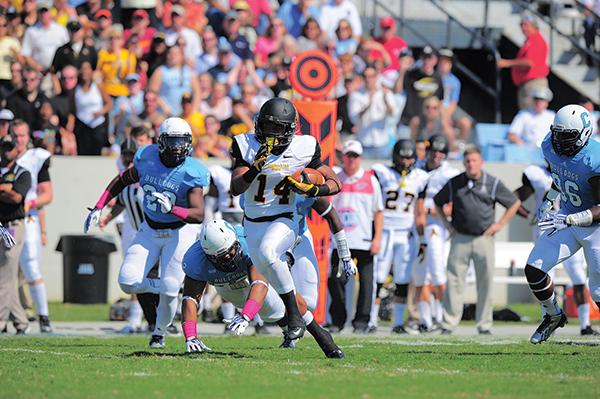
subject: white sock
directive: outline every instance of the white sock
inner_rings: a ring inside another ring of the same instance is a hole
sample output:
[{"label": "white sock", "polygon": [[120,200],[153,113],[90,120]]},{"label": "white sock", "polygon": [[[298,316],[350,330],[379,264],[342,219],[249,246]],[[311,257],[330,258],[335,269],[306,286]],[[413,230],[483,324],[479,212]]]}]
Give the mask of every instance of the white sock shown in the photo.
[{"label": "white sock", "polygon": [[549,299],[542,301],[541,302],[543,308],[543,312],[546,314],[552,315],[552,316],[560,314],[561,310],[557,303],[555,294],[553,293]]},{"label": "white sock", "polygon": [[311,311],[307,310],[305,314],[302,317],[304,321],[307,326],[314,320],[314,317]]},{"label": "white sock", "polygon": [[34,285],[30,285],[30,290],[33,301],[38,314],[41,316],[48,316],[48,306],[46,288],[44,282]]},{"label": "white sock", "polygon": [[580,328],[583,329],[589,326],[590,326],[590,305],[587,303],[578,306],[578,315],[580,323]]},{"label": "white sock", "polygon": [[435,320],[440,325],[443,321],[443,308],[442,304],[440,300],[435,299],[434,302],[433,313]]},{"label": "white sock", "polygon": [[402,326],[404,323],[405,304],[401,303],[396,303],[395,302],[393,311],[394,315],[394,326]]},{"label": "white sock", "polygon": [[424,301],[419,301],[418,304],[418,308],[420,315],[420,323],[428,328],[432,328],[432,322],[431,309],[430,302]]},{"label": "white sock", "polygon": [[260,326],[264,325],[264,322],[258,313],[257,313],[253,319],[254,325],[256,325]]},{"label": "white sock", "polygon": [[137,328],[141,326],[142,322],[143,312],[141,307],[137,299],[132,299],[130,303],[130,308],[129,321],[128,323],[130,327]]},{"label": "white sock", "polygon": [[172,296],[168,296],[164,294],[160,294],[160,298],[159,303],[157,309],[157,317],[154,335],[164,336],[166,332],[166,328],[171,324],[176,313],[177,308],[178,298]]},{"label": "white sock", "polygon": [[226,302],[221,304],[221,310],[223,314],[224,319],[227,320],[231,320],[234,318],[236,310],[234,305],[230,302]]},{"label": "white sock", "polygon": [[380,307],[380,303],[373,303],[371,308],[369,326],[372,326],[377,327],[378,325],[378,315]]}]

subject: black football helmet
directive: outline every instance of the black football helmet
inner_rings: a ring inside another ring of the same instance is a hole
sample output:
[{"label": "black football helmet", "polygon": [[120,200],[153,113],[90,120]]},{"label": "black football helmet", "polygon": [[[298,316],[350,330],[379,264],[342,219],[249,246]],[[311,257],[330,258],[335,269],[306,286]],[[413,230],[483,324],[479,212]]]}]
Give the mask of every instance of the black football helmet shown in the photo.
[{"label": "black football helmet", "polygon": [[447,155],[449,151],[449,145],[448,141],[446,137],[442,135],[438,134],[431,136],[428,140],[427,152],[439,151]]},{"label": "black football helmet", "polygon": [[416,161],[417,155],[416,145],[414,141],[409,139],[401,139],[396,142],[393,148],[392,155],[393,164],[395,169],[400,172],[404,170],[410,171],[414,165],[414,161],[408,169],[405,166],[402,161],[404,159],[412,159]]},{"label": "black football helmet", "polygon": [[276,97],[271,99],[264,103],[255,119],[255,132],[257,140],[262,144],[272,141],[273,148],[271,152],[277,155],[282,153],[290,144],[299,127],[298,116],[296,109],[292,103],[286,99]]}]

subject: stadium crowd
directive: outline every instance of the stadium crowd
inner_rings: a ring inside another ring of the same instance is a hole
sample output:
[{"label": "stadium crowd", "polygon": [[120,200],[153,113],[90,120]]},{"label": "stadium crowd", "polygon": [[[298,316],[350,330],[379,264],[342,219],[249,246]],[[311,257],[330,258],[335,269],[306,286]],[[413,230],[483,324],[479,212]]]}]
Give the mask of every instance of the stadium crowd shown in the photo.
[{"label": "stadium crowd", "polygon": [[[338,100],[338,143],[344,171],[350,179],[361,170],[355,159],[388,159],[399,138],[416,143],[414,158],[427,163],[430,139],[442,136],[448,144],[435,151],[460,159],[471,137],[475,121],[458,106],[462,83],[452,71],[455,55],[451,49],[423,48],[415,58],[406,40],[397,35],[394,17],[379,18],[378,36],[370,37],[364,30],[355,5],[349,0],[337,0],[321,5],[315,0],[281,1],[277,8],[268,0],[197,1],[187,0],[122,0],[118,6],[109,0],[55,0],[0,1],[0,138],[8,135],[9,127],[22,126],[34,146],[45,149],[54,155],[121,155],[122,150],[131,153],[130,139],[155,141],[159,126],[167,117],[178,116],[189,122],[193,135],[193,155],[198,158],[228,158],[233,136],[254,130],[255,117],[262,105],[271,97],[298,98],[290,83],[290,64],[299,51],[319,49],[332,56],[338,70],[338,80],[329,97]],[[555,114],[547,109],[552,97],[547,81],[548,69],[535,68],[535,77],[516,73],[522,110],[516,115],[506,138],[512,142],[539,146]],[[354,326],[358,333],[376,329],[383,286],[387,277],[373,276],[373,257],[380,252],[378,246],[354,248],[371,260],[370,273],[361,274],[361,294]],[[335,280],[329,283],[340,315],[332,313],[332,330],[343,330],[346,317],[342,284]],[[420,326],[423,331],[431,330],[434,321],[442,325],[441,290],[431,299],[432,309]],[[396,318],[403,317],[408,287],[394,293]],[[525,50],[521,60],[501,60],[498,66],[516,69],[530,66]],[[373,218],[389,204],[389,199],[381,198],[372,205]],[[49,329],[47,306],[35,304],[41,319]],[[517,202],[508,192],[500,202],[511,209]],[[534,21],[524,18],[521,26],[530,41],[527,29],[535,29]],[[481,153],[469,148],[466,153],[481,162]],[[492,321],[487,319],[479,332],[488,332]],[[488,221],[478,234],[483,234],[495,221]],[[37,293],[35,300],[43,304],[46,295]],[[594,108],[590,100],[582,98],[581,105]],[[41,276],[27,282],[35,288]],[[396,284],[408,286],[410,272],[405,280]],[[25,321],[19,320],[18,330],[23,332]],[[538,41],[545,42],[541,35],[532,31]],[[27,206],[43,207],[40,201]]]}]

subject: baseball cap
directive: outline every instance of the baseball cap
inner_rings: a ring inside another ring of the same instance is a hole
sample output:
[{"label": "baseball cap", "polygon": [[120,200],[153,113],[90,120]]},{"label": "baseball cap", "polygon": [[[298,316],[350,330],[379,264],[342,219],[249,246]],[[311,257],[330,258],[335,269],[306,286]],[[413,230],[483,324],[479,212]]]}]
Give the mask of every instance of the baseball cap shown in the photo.
[{"label": "baseball cap", "polygon": [[434,55],[435,53],[432,47],[428,46],[425,46],[422,51],[421,56],[422,57],[429,57]]},{"label": "baseball cap", "polygon": [[12,111],[8,109],[2,109],[0,112],[0,121],[10,121],[14,120],[14,115]]},{"label": "baseball cap", "polygon": [[135,154],[137,150],[138,147],[134,139],[129,138],[125,140],[124,140],[121,145],[121,154],[127,153],[131,153]]},{"label": "baseball cap", "polygon": [[226,15],[226,20],[237,20],[239,16],[238,12],[235,10],[230,10]]},{"label": "baseball cap", "polygon": [[128,82],[132,81],[139,82],[140,80],[140,76],[136,73],[130,73],[132,74],[128,74],[125,79],[127,83]]},{"label": "baseball cap", "polygon": [[352,153],[361,156],[363,152],[363,148],[361,143],[359,141],[353,140],[349,140],[344,143],[344,145],[342,151],[343,154],[346,155]]},{"label": "baseball cap", "polygon": [[137,9],[133,14],[132,16],[134,17],[138,17],[144,19],[148,19],[149,17],[149,15],[147,11],[142,9]]},{"label": "baseball cap", "polygon": [[401,49],[399,53],[399,59],[400,57],[411,56],[412,58],[413,54],[412,51],[409,47],[405,47]]},{"label": "baseball cap", "polygon": [[187,92],[182,95],[182,103],[191,103],[193,100],[193,95],[189,92]]},{"label": "baseball cap", "polygon": [[112,15],[110,11],[106,9],[99,9],[95,14],[95,19],[99,19],[103,17],[109,19],[113,18],[112,17]]},{"label": "baseball cap", "polygon": [[442,58],[446,58],[451,60],[454,58],[454,54],[452,50],[447,48],[441,48],[439,52],[439,56]]},{"label": "baseball cap", "polygon": [[393,17],[382,17],[381,19],[380,17],[379,23],[382,28],[385,27],[392,27],[395,25],[395,21]]},{"label": "baseball cap", "polygon": [[72,20],[68,22],[66,26],[67,30],[71,32],[75,32],[81,29],[81,24],[76,20]]},{"label": "baseball cap", "polygon": [[11,132],[0,139],[0,148],[4,151],[9,151],[13,150],[16,146],[16,139]]},{"label": "baseball cap", "polygon": [[538,88],[534,88],[531,92],[531,97],[534,99],[538,99],[545,100],[549,102],[552,101],[553,95],[552,91],[549,89],[544,87],[540,87]]},{"label": "baseball cap", "polygon": [[179,5],[173,5],[171,8],[171,14],[175,14],[179,16],[184,16],[185,14],[185,10],[183,6]]},{"label": "baseball cap", "polygon": [[233,8],[235,10],[242,10],[246,11],[249,10],[249,6],[246,0],[239,0],[234,3]]},{"label": "baseball cap", "polygon": [[51,9],[53,5],[51,1],[45,0],[38,0],[36,4],[36,6],[37,10],[41,10],[46,9],[44,10],[49,10]]}]

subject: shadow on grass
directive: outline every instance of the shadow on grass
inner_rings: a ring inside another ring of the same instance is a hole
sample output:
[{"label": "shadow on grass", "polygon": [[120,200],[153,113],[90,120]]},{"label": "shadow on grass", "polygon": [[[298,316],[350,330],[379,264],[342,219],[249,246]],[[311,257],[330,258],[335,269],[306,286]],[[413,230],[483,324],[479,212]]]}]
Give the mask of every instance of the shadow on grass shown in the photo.
[{"label": "shadow on grass", "polygon": [[199,353],[189,353],[175,352],[177,353],[161,352],[137,351],[129,354],[122,355],[122,357],[128,358],[137,357],[148,357],[146,358],[155,357],[174,357],[172,358],[181,357],[190,357],[192,358],[201,356],[218,357],[226,357],[238,359],[245,358],[252,358],[252,356],[247,355],[236,352],[218,352],[218,351]]},{"label": "shadow on grass", "polygon": [[[429,354],[434,355],[440,355],[475,356],[479,356],[483,357],[488,356],[547,356],[551,355],[556,356],[568,356],[581,355],[584,353],[577,352],[559,353],[537,352],[445,352],[439,351],[427,350],[419,351],[413,350],[411,351],[403,351],[402,354],[408,354],[425,355]],[[584,343],[569,343],[565,342],[564,344],[579,344],[584,345]]]}]

